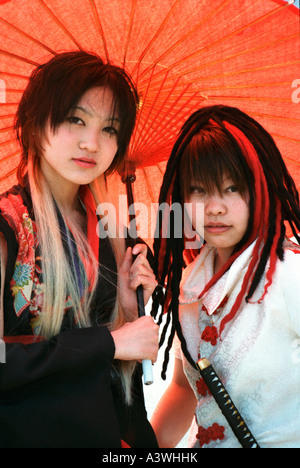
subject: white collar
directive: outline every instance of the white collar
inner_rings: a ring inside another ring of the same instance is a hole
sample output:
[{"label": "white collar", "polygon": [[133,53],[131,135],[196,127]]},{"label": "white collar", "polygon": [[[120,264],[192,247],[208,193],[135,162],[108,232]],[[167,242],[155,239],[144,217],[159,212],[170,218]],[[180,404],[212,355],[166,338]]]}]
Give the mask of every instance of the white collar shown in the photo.
[{"label": "white collar", "polygon": [[[197,302],[199,296],[203,290],[206,284],[210,281],[214,274],[214,265],[217,249],[205,244],[200,253],[192,263],[184,270],[180,289],[179,304],[187,304]],[[227,272],[225,272],[219,280],[206,292],[201,300],[209,315],[213,314],[225,297],[233,290],[236,285],[244,276],[247,270],[254,246],[254,242],[235,260]]]}]

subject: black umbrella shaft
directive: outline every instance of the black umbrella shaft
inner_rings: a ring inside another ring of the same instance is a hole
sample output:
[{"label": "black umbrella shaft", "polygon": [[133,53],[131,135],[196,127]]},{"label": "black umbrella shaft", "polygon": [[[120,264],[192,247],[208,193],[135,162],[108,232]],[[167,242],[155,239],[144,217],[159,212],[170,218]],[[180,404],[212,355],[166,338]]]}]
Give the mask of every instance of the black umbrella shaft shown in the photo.
[{"label": "black umbrella shaft", "polygon": [[253,436],[230,397],[227,391],[223,385],[214,369],[208,360],[205,358],[197,362],[201,374],[206,384],[230,426],[243,448],[260,448],[257,442]]},{"label": "black umbrella shaft", "polygon": [[[135,179],[128,175],[123,182],[126,183],[126,187],[128,202],[128,209],[130,206],[130,230],[129,228],[130,241],[132,248],[137,242],[137,234],[136,217],[134,207],[134,203],[132,185]],[[147,359],[142,361],[143,370],[144,378],[144,383],[147,385],[153,384],[152,361]],[[138,316],[140,317],[145,316],[145,307],[143,293],[143,286],[139,285],[136,291],[138,311]]]},{"label": "black umbrella shaft", "polygon": [[[127,177],[126,181],[126,185],[128,201],[128,207],[130,207],[130,229],[129,233],[131,240],[132,247],[136,244],[137,234],[136,216],[134,208],[134,203],[132,187],[132,181],[130,177]],[[136,291],[137,297],[138,313],[139,317],[144,316],[145,314],[145,309],[143,293],[143,288],[140,284]]]}]

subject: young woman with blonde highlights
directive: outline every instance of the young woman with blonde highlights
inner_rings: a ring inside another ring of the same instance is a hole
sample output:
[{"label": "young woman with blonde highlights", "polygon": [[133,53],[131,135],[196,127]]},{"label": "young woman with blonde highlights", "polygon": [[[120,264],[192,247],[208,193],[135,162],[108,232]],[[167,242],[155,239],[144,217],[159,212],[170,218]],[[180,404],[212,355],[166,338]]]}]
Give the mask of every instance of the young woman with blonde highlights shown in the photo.
[{"label": "young woman with blonde highlights", "polygon": [[136,287],[143,284],[146,303],[157,285],[147,258],[147,246],[141,243],[126,249],[124,239],[108,235],[116,230],[119,220],[109,219],[107,237],[101,240],[97,235],[97,224],[102,221],[96,215],[98,203],[110,201],[106,177],[121,166],[134,128],[138,101],[136,89],[125,71],[109,63],[105,63],[96,55],[80,51],[59,54],[33,72],[18,108],[15,128],[23,151],[18,171],[18,184],[0,197],[0,225],[2,250],[6,259],[6,271],[3,292],[4,339],[7,353],[6,362],[0,369],[0,447],[120,447],[124,443],[133,447],[156,446],[155,436],[147,420],[140,381],[141,371],[138,361],[146,359],[156,360],[158,345],[158,327],[150,316],[137,319]]}]

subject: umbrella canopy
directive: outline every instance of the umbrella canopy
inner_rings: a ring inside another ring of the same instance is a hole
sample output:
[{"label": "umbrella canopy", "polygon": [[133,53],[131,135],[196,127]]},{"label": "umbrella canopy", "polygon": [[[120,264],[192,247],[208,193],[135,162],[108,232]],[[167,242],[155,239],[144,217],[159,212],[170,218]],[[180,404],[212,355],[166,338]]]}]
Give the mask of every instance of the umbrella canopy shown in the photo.
[{"label": "umbrella canopy", "polygon": [[[33,68],[59,52],[82,49],[98,53],[102,58],[125,67],[136,83],[140,97],[140,110],[128,157],[136,167],[135,199],[148,205],[156,201],[167,158],[180,128],[188,116],[201,106],[219,103],[238,107],[259,121],[274,137],[296,182],[300,188],[300,65],[299,10],[288,2],[280,0],[154,0],[23,0],[0,0],[0,193],[15,182],[15,169],[21,153],[13,131],[13,122],[18,103]],[[120,191],[125,194],[125,186],[120,185]]]}]

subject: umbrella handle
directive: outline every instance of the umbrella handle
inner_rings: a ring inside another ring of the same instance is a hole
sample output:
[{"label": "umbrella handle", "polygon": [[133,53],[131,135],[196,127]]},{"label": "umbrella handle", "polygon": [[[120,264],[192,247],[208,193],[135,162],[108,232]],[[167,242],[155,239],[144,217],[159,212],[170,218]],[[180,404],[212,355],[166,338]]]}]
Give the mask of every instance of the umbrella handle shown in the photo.
[{"label": "umbrella handle", "polygon": [[[126,161],[125,166],[126,170],[122,176],[122,181],[126,184],[126,188],[128,200],[128,207],[131,207],[131,211],[133,208],[133,212],[131,215],[132,228],[134,236],[131,238],[136,239],[137,237],[137,231],[135,215],[134,210],[134,201],[133,196],[132,185],[135,179],[135,166],[134,162],[130,161]],[[143,376],[145,385],[149,385],[153,383],[152,363],[150,359],[146,359],[142,361],[143,372]],[[136,291],[137,298],[138,312],[139,317],[145,316],[145,309],[143,293],[143,289],[142,285],[139,285]]]},{"label": "umbrella handle", "polygon": [[[133,161],[126,161],[125,164],[124,172],[122,176],[122,180],[126,185],[126,189],[128,201],[128,209],[130,206],[132,211],[130,218],[131,218],[133,234],[132,239],[137,239],[137,234],[136,217],[134,211],[134,201],[133,194],[132,185],[135,180],[135,165]],[[143,374],[144,381],[145,385],[149,385],[153,383],[152,363],[150,359],[142,360]],[[139,285],[136,291],[137,298],[138,312],[139,317],[145,316],[145,309],[143,293],[143,289],[142,285]]]},{"label": "umbrella handle", "polygon": [[[143,372],[144,384],[147,385],[151,385],[154,381],[153,377],[152,366],[152,361],[149,359],[144,359],[142,362]],[[138,316],[140,317],[145,316],[145,310],[143,294],[143,288],[140,284],[138,287],[136,291],[138,308]]]}]

